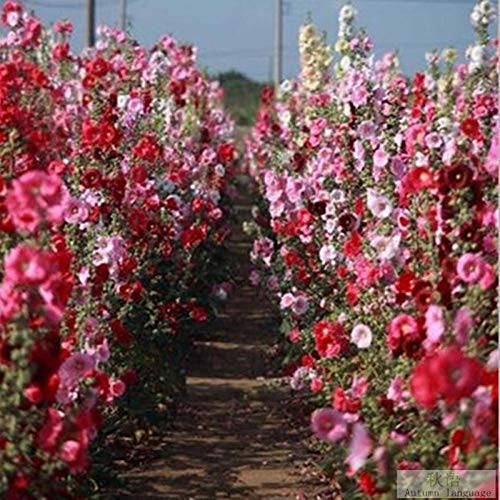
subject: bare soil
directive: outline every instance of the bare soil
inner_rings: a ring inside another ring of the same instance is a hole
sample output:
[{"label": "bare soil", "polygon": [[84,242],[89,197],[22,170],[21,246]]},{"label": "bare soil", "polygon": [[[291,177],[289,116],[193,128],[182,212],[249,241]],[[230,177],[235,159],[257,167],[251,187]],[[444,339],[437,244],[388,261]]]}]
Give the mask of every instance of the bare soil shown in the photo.
[{"label": "bare soil", "polygon": [[316,479],[304,474],[303,465],[308,453],[306,442],[310,434],[306,420],[297,423],[289,412],[292,399],[289,387],[282,380],[273,376],[270,359],[279,324],[276,310],[258,291],[248,285],[250,239],[240,230],[241,221],[250,219],[250,196],[245,194],[237,207],[239,220],[229,243],[235,272],[236,288],[222,314],[210,323],[207,335],[195,341],[195,348],[188,364],[187,390],[172,427],[149,451],[142,453],[142,462],[123,475],[128,491],[113,498],[160,499],[284,499],[335,498],[319,494],[325,487]]}]

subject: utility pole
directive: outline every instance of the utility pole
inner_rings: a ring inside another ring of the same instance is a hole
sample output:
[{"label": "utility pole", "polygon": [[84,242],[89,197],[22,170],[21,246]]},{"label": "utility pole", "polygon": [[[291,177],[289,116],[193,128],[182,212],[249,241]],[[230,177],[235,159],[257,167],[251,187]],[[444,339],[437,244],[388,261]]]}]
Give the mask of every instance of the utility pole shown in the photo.
[{"label": "utility pole", "polygon": [[120,0],[120,13],[119,11],[120,17],[120,27],[122,31],[125,31],[126,27],[127,4],[126,0]]},{"label": "utility pole", "polygon": [[87,46],[92,47],[95,42],[95,0],[86,0],[86,38]]},{"label": "utility pole", "polygon": [[276,4],[275,23],[275,46],[274,69],[274,73],[275,87],[277,91],[281,83],[282,77],[282,69],[283,47],[283,0],[275,0]]}]

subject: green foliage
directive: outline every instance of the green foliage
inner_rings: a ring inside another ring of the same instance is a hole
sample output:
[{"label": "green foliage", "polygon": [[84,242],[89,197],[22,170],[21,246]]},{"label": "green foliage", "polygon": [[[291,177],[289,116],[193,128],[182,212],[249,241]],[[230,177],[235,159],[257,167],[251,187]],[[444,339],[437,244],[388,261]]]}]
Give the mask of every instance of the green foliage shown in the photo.
[{"label": "green foliage", "polygon": [[221,84],[225,92],[225,105],[238,126],[249,126],[253,124],[256,112],[258,108],[260,100],[260,93],[267,83],[257,82],[236,71],[232,70],[214,76]]}]

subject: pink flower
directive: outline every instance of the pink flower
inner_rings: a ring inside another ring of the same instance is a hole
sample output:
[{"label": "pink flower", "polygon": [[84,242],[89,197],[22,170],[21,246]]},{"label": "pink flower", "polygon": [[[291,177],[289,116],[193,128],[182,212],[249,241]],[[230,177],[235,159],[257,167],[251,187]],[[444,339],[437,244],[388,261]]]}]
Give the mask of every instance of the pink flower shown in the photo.
[{"label": "pink flower", "polygon": [[393,354],[397,355],[403,352],[411,353],[414,348],[418,347],[421,341],[419,329],[417,321],[410,315],[402,313],[392,320],[388,327],[389,333],[387,338],[387,342]]},{"label": "pink flower", "polygon": [[358,422],[354,424],[353,435],[349,448],[349,453],[346,462],[348,464],[349,468],[347,475],[352,476],[364,465],[373,448],[373,444],[368,432],[364,424]]},{"label": "pink flower", "polygon": [[411,393],[408,390],[404,389],[405,385],[403,378],[399,376],[395,376],[392,380],[387,392],[387,398],[394,402],[395,406],[403,408],[407,406],[407,401]]},{"label": "pink flower", "polygon": [[368,389],[368,378],[364,376],[360,377],[354,375],[353,380],[350,392],[354,398],[362,398],[366,393]]},{"label": "pink flower", "polygon": [[38,285],[44,282],[48,277],[50,270],[48,254],[38,249],[24,245],[19,245],[9,252],[5,257],[4,264],[5,280],[15,285]]},{"label": "pink flower", "polygon": [[427,331],[427,339],[430,344],[435,344],[439,342],[444,332],[445,328],[443,317],[443,312],[440,306],[434,305],[430,305],[427,310],[425,316],[425,323]]},{"label": "pink flower", "polygon": [[465,345],[468,340],[468,336],[469,332],[472,327],[474,322],[469,309],[467,307],[463,307],[458,310],[454,320],[455,336],[457,341],[459,345]]},{"label": "pink flower", "polygon": [[363,349],[367,348],[371,345],[372,339],[372,332],[370,328],[366,325],[360,323],[353,328],[351,335],[351,342],[355,344],[359,349]]},{"label": "pink flower", "polygon": [[63,362],[59,369],[60,383],[68,388],[74,388],[85,376],[89,372],[95,368],[95,359],[87,354],[78,352],[73,354]]},{"label": "pink flower", "polygon": [[88,219],[89,215],[89,208],[86,202],[75,198],[70,201],[66,207],[64,215],[66,223],[74,224],[84,222]]},{"label": "pink flower", "polygon": [[316,377],[312,379],[310,384],[310,388],[313,393],[317,393],[321,391],[324,385],[324,383],[322,379],[318,377]]},{"label": "pink flower", "polygon": [[459,258],[457,265],[457,273],[460,279],[469,284],[474,284],[480,281],[484,274],[485,270],[485,264],[483,259],[479,255],[470,253],[466,253]]},{"label": "pink flower", "polygon": [[313,431],[318,438],[322,440],[334,443],[344,438],[347,433],[347,424],[342,414],[338,410],[327,408],[319,409],[314,411],[311,417],[311,426]]},{"label": "pink flower", "polygon": [[281,297],[280,304],[280,308],[283,309],[287,309],[291,307],[295,300],[295,297],[290,293],[286,293]]},{"label": "pink flower", "polygon": [[12,182],[12,186],[6,197],[6,204],[15,226],[19,229],[34,232],[42,221],[52,224],[59,224],[63,222],[65,213],[70,197],[67,190],[59,176],[36,170],[27,172]]},{"label": "pink flower", "polygon": [[60,451],[60,455],[62,459],[69,463],[75,462],[78,457],[80,452],[81,446],[79,442],[74,440],[66,440],[62,445]]},{"label": "pink flower", "polygon": [[389,157],[383,147],[379,147],[374,154],[373,160],[374,162],[375,167],[382,168],[386,166],[389,160]]}]

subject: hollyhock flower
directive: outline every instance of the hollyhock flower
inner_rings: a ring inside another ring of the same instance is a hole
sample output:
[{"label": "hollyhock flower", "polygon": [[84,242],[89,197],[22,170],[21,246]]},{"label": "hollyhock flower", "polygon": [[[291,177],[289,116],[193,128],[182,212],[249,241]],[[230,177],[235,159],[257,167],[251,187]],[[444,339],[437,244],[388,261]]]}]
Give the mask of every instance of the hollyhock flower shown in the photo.
[{"label": "hollyhock flower", "polygon": [[351,335],[351,342],[355,344],[359,349],[363,349],[367,348],[371,345],[372,339],[372,331],[367,325],[363,324],[357,324],[353,329]]},{"label": "hollyhock flower", "polygon": [[425,324],[427,331],[427,339],[431,344],[435,344],[439,342],[445,330],[442,308],[436,305],[430,305],[427,310],[425,314]]},{"label": "hollyhock flower", "polygon": [[310,388],[312,393],[318,393],[323,389],[324,385],[324,384],[323,380],[319,377],[313,377],[310,383]]},{"label": "hollyhock flower", "polygon": [[61,384],[69,388],[73,388],[85,377],[87,373],[94,369],[95,365],[95,359],[91,356],[87,354],[78,352],[73,354],[63,362],[59,369],[59,375]]},{"label": "hollyhock flower", "polygon": [[39,285],[45,281],[48,277],[50,272],[51,254],[25,245],[19,245],[10,251],[6,256],[4,260],[4,265],[5,281],[12,283],[14,285]]},{"label": "hollyhock flower", "polygon": [[250,273],[249,278],[250,284],[255,287],[258,286],[258,285],[260,281],[260,276],[258,272],[259,271],[253,270]]},{"label": "hollyhock flower", "polygon": [[311,419],[311,427],[316,436],[321,440],[335,443],[343,439],[347,434],[347,423],[341,413],[335,409],[325,408],[314,410]]},{"label": "hollyhock flower", "polygon": [[479,282],[479,285],[482,290],[487,290],[495,283],[497,279],[497,275],[496,271],[493,266],[486,262],[484,262],[484,271],[482,277]]},{"label": "hollyhock flower", "polygon": [[389,157],[387,153],[384,149],[383,147],[380,147],[375,151],[373,159],[375,167],[381,168],[385,167],[388,163],[389,159]]},{"label": "hollyhock flower", "polygon": [[354,424],[352,438],[349,447],[349,453],[346,459],[349,469],[347,474],[350,476],[354,475],[365,463],[373,448],[373,443],[364,424],[358,422]]},{"label": "hollyhock flower", "polygon": [[474,323],[472,315],[470,311],[467,307],[462,307],[456,313],[454,321],[455,337],[459,345],[466,345],[468,339],[468,335]]},{"label": "hollyhock flower", "polygon": [[301,315],[305,314],[307,311],[309,307],[309,303],[308,301],[304,296],[300,295],[294,301],[292,305],[292,310],[294,314]]},{"label": "hollyhock flower", "polygon": [[315,338],[316,349],[320,356],[327,358],[333,358],[339,356],[345,347],[345,336],[343,327],[338,323],[324,320],[314,324],[313,331]]},{"label": "hollyhock flower", "polygon": [[368,389],[369,384],[368,382],[368,378],[364,376],[359,377],[355,375],[350,389],[351,393],[354,398],[363,398],[366,393]]},{"label": "hollyhock flower", "polygon": [[335,249],[332,245],[323,245],[320,250],[319,255],[321,261],[323,265],[328,264],[334,262],[336,257],[337,253]]},{"label": "hollyhock flower", "polygon": [[482,364],[477,360],[465,356],[458,347],[449,347],[420,362],[413,370],[410,381],[411,392],[418,404],[426,408],[432,408],[440,397],[448,404],[454,404],[463,398],[471,395],[481,382],[478,376],[482,371]]},{"label": "hollyhock flower", "polygon": [[59,176],[39,171],[29,171],[13,181],[6,198],[6,204],[13,221],[18,229],[33,232],[37,229],[42,221],[52,224],[59,224],[63,222],[67,206],[70,200],[69,194]]},{"label": "hollyhock flower", "polygon": [[289,293],[285,293],[281,298],[280,303],[280,308],[283,309],[287,309],[291,307],[294,303],[295,302],[295,298],[293,294]]},{"label": "hollyhock flower", "polygon": [[402,377],[397,376],[392,379],[386,395],[388,399],[394,402],[395,407],[404,408],[407,406],[407,402],[411,393],[403,387],[405,387],[405,383]]},{"label": "hollyhock flower", "polygon": [[400,250],[401,236],[402,235],[396,234],[392,237],[380,236],[375,236],[371,239],[370,243],[372,247],[376,249],[378,253],[378,258],[382,260],[390,260],[397,256]]},{"label": "hollyhock flower", "polygon": [[404,351],[406,352],[408,347],[415,347],[420,341],[420,331],[417,321],[410,315],[402,313],[392,320],[389,325],[388,332],[387,342],[393,354],[397,355]]},{"label": "hollyhock flower", "polygon": [[378,193],[374,189],[370,188],[367,191],[367,206],[374,216],[378,218],[382,219],[386,218],[390,216],[392,212],[392,206],[388,198]]},{"label": "hollyhock flower", "polygon": [[81,222],[85,222],[89,216],[89,208],[86,202],[82,200],[74,198],[70,201],[67,206],[65,212],[65,221],[71,224],[76,224]]},{"label": "hollyhock flower", "polygon": [[58,441],[63,431],[63,420],[64,414],[54,408],[47,408],[44,423],[37,436],[37,444],[43,451],[52,452],[56,449]]},{"label": "hollyhock flower", "polygon": [[460,257],[457,263],[457,273],[460,279],[469,284],[474,284],[478,282],[483,276],[485,269],[484,261],[480,255],[470,253],[466,253]]}]

